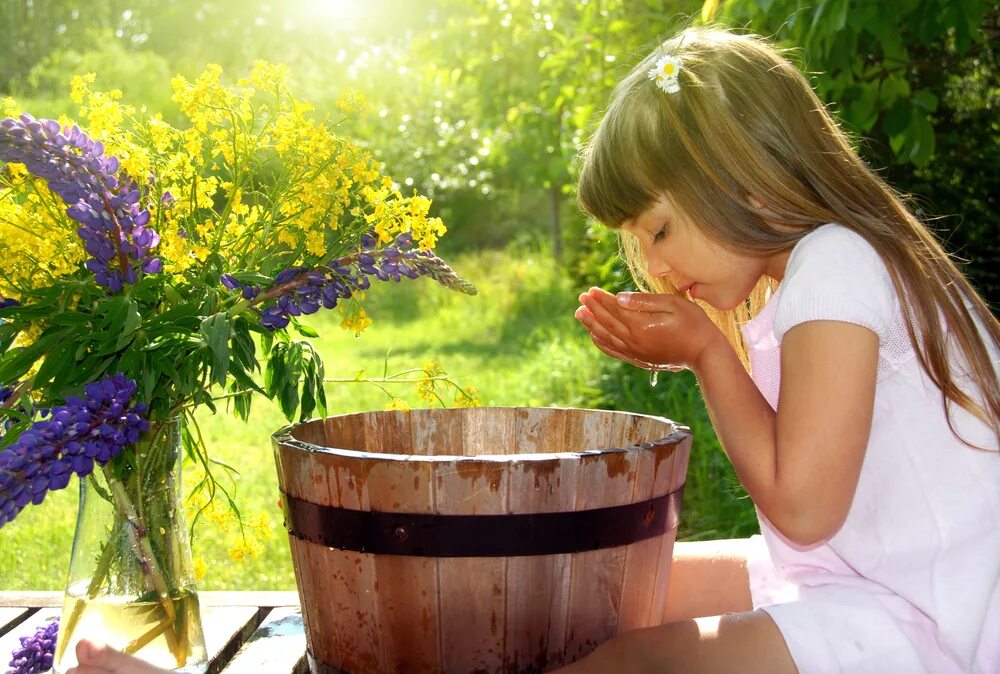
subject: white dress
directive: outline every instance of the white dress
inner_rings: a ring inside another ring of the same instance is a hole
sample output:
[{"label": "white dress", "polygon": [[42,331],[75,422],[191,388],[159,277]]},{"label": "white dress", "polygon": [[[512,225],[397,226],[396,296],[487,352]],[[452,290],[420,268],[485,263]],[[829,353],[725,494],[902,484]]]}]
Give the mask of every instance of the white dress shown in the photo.
[{"label": "white dress", "polygon": [[[795,245],[783,280],[760,314],[742,328],[749,346],[753,379],[771,406],[779,408],[780,341],[790,327],[811,320],[836,320],[866,326],[880,338],[878,376],[871,433],[854,499],[842,528],[826,542],[803,548],[786,539],[759,513],[762,535],[755,537],[748,565],[754,607],[767,611],[781,631],[801,674],[835,672],[892,674],[914,672],[1000,674],[1000,460],[997,437],[986,425],[958,406],[951,406],[955,425],[962,437],[987,450],[975,450],[961,443],[949,428],[940,392],[922,370],[907,337],[898,300],[886,268],[875,250],[859,235],[840,225],[819,226]],[[999,351],[994,344],[991,352],[996,376]]]}]

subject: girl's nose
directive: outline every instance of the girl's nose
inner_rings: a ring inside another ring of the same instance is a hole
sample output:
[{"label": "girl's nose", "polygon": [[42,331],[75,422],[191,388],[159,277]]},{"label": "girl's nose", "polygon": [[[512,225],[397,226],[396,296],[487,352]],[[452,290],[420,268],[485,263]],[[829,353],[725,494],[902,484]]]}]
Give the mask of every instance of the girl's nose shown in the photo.
[{"label": "girl's nose", "polygon": [[666,262],[654,256],[649,256],[647,259],[647,271],[651,277],[656,277],[668,275],[672,270]]}]

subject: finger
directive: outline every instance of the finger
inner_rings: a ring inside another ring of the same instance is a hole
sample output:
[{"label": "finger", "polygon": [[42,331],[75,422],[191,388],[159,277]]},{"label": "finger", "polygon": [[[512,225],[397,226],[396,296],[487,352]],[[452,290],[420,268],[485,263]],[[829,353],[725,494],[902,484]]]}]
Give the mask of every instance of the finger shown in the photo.
[{"label": "finger", "polygon": [[627,348],[626,343],[620,338],[609,330],[598,320],[587,306],[578,307],[574,315],[587,329],[593,335],[598,334],[604,341],[609,342],[622,349]]},{"label": "finger", "polygon": [[649,363],[637,358],[633,355],[619,350],[606,342],[603,342],[591,335],[592,340],[599,350],[612,357],[629,363],[643,369],[648,369],[651,367]]},{"label": "finger", "polygon": [[105,644],[100,644],[84,639],[76,645],[76,653],[79,664],[80,674],[88,674],[92,671],[107,674],[167,674],[167,670],[156,667],[135,657],[121,652]]},{"label": "finger", "polygon": [[678,302],[686,302],[688,301],[675,295],[628,292],[621,292],[616,297],[616,303],[618,307],[629,311],[674,313],[680,308]]},{"label": "finger", "polygon": [[608,332],[614,335],[623,342],[622,347],[627,342],[631,335],[630,327],[622,320],[621,309],[615,305],[614,297],[610,295],[606,298],[593,296],[589,292],[580,295],[580,301],[590,312],[598,323]]}]

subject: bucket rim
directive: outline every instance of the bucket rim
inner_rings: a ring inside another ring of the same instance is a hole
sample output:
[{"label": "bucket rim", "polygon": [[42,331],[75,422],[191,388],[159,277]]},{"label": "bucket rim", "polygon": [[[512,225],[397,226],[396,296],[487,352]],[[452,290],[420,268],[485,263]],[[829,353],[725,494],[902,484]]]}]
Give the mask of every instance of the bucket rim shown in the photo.
[{"label": "bucket rim", "polygon": [[457,454],[401,454],[337,447],[322,446],[294,438],[291,433],[297,428],[308,424],[335,418],[341,418],[373,413],[386,414],[432,411],[423,409],[403,411],[397,410],[373,410],[347,413],[309,419],[284,426],[271,435],[272,445],[276,451],[283,446],[300,451],[333,455],[347,458],[386,461],[443,463],[455,461],[493,463],[534,462],[573,459],[589,456],[647,451],[663,446],[678,444],[693,435],[689,427],[663,416],[615,410],[550,406],[541,407],[529,406],[488,406],[473,408],[442,408],[453,410],[512,410],[525,409],[582,412],[603,412],[644,418],[667,423],[673,428],[672,432],[654,440],[622,446],[572,451],[514,454],[480,454],[473,456]]}]

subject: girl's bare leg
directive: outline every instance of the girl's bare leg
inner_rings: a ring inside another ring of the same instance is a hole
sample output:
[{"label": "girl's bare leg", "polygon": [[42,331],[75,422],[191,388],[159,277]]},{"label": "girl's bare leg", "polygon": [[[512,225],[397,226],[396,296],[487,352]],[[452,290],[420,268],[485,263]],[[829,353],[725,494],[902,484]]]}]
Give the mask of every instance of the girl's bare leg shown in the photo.
[{"label": "girl's bare leg", "polygon": [[625,633],[603,644],[583,659],[559,670],[557,674],[712,674],[758,672],[770,674],[798,674],[780,631],[767,614],[759,610],[677,622]]},{"label": "girl's bare leg", "polygon": [[664,624],[696,618],[751,611],[752,607],[747,566],[748,539],[729,539],[723,540],[692,542],[677,542],[674,547],[664,619]]}]

